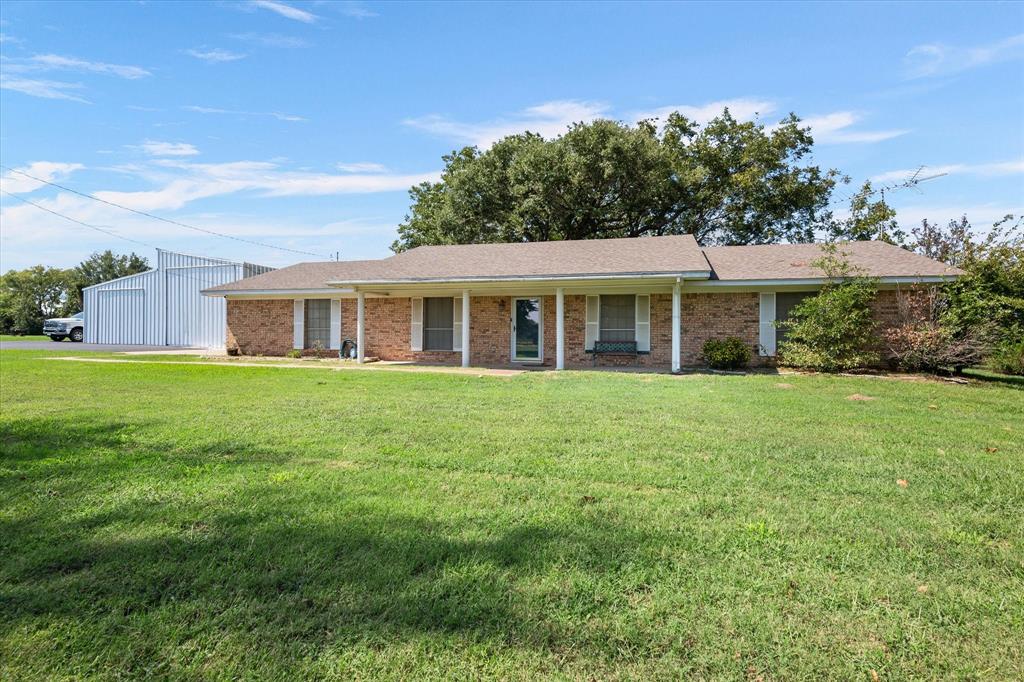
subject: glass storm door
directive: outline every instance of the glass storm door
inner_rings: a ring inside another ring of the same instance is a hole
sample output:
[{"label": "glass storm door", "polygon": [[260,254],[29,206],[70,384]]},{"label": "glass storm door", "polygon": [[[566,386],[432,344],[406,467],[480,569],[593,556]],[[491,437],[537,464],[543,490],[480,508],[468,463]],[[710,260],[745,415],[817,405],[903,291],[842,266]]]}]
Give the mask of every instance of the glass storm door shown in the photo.
[{"label": "glass storm door", "polygon": [[518,362],[540,362],[543,358],[542,342],[543,338],[543,323],[540,298],[514,298],[513,303],[512,336],[512,360]]}]

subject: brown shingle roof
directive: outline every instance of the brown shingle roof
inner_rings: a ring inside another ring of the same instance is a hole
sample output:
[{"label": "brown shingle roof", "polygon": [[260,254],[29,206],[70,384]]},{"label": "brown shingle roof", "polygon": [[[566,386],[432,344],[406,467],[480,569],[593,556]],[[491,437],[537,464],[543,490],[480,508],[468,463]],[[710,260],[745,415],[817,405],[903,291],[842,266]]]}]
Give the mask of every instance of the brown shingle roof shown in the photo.
[{"label": "brown shingle roof", "polygon": [[[690,235],[676,236],[564,241],[437,246],[422,246],[382,261],[379,269],[365,279],[373,281],[478,279],[503,279],[606,275],[705,273],[710,270],[695,239]],[[360,278],[346,276],[338,281],[356,281]]]},{"label": "brown shingle roof", "polygon": [[[811,264],[823,256],[822,244],[777,244],[770,245],[709,247],[703,249],[714,273],[711,278],[726,281],[821,278],[824,273]],[[910,277],[953,276],[963,274],[959,269],[881,241],[859,241],[839,244],[839,251],[845,254],[850,263],[867,275],[877,277]]]},{"label": "brown shingle roof", "polygon": [[[293,291],[328,289],[328,283],[345,284],[482,279],[503,279],[629,275],[674,275],[682,273],[709,273],[711,280],[736,281],[822,278],[823,272],[810,264],[822,256],[821,244],[809,244],[710,247],[701,249],[691,235],[644,238],[420,247],[384,259],[374,260],[302,263],[206,290],[210,292]],[[849,260],[866,274],[881,277],[956,276],[962,271],[887,243],[868,241],[842,244],[839,249],[848,254]]]},{"label": "brown shingle roof", "polygon": [[709,266],[692,235],[675,236],[592,240],[440,246],[423,246],[380,260],[304,263],[233,283],[211,288],[209,292],[284,289],[295,290],[325,288],[328,283],[348,283],[477,279],[504,279],[649,274],[709,273]]}]

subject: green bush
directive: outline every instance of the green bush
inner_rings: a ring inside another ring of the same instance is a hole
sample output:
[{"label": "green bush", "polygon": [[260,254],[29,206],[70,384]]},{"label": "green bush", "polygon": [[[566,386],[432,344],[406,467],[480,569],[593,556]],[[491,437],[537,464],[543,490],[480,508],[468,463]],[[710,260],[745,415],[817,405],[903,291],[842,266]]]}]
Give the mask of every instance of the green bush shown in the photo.
[{"label": "green bush", "polygon": [[740,338],[730,337],[723,340],[710,339],[703,344],[702,355],[709,366],[716,369],[739,369],[749,365],[751,358],[751,351]]},{"label": "green bush", "polygon": [[834,372],[876,365],[880,359],[875,347],[877,340],[871,305],[877,294],[877,281],[858,274],[834,245],[824,245],[822,258],[813,263],[829,278],[818,295],[807,297],[791,311],[789,319],[777,326],[786,330],[786,338],[778,350],[780,364],[828,372]]},{"label": "green bush", "polygon": [[286,355],[287,358],[298,359],[302,357],[302,351],[298,349],[292,349],[287,352]]},{"label": "green bush", "polygon": [[991,368],[1002,373],[1024,376],[1024,329],[1018,328],[1016,338],[1007,338],[996,346],[990,360]]}]

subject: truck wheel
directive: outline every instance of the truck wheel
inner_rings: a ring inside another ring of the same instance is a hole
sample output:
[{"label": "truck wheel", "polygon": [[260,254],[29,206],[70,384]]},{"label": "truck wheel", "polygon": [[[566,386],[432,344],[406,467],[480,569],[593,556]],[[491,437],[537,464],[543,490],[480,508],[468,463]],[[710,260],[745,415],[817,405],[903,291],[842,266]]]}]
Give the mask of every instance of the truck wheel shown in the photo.
[{"label": "truck wheel", "polygon": [[62,342],[67,337],[55,335],[50,337],[51,341],[56,342]]},{"label": "truck wheel", "polygon": [[70,338],[72,342],[82,342],[84,337],[83,330],[82,328],[75,328],[71,331]]}]

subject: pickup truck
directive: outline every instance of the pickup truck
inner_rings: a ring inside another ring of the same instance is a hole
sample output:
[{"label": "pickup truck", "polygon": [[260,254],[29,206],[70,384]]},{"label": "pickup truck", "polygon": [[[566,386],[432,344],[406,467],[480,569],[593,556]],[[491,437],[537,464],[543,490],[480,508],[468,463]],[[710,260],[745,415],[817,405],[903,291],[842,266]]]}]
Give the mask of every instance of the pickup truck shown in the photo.
[{"label": "pickup truck", "polygon": [[84,335],[84,316],[82,312],[78,312],[67,318],[55,318],[44,320],[43,333],[48,336],[53,341],[58,342],[62,341],[66,338],[70,338],[74,342],[82,342]]}]

